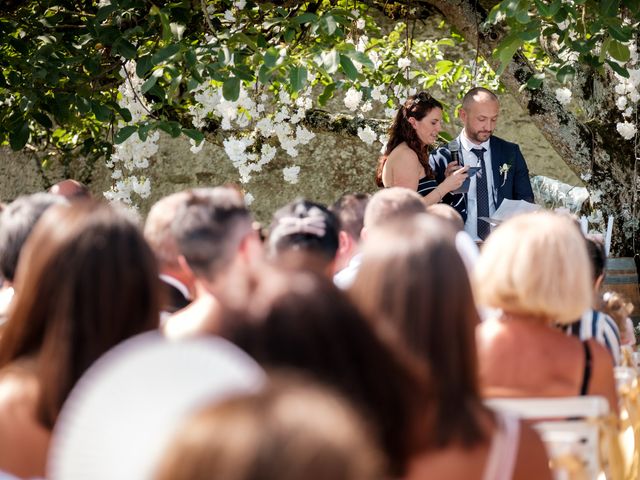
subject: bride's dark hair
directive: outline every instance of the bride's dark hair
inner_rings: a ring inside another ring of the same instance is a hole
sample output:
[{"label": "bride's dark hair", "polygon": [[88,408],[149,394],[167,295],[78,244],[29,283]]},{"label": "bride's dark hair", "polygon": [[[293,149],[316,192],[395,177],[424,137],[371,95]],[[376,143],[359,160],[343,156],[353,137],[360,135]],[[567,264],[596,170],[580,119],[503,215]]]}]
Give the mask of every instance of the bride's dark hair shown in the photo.
[{"label": "bride's dark hair", "polygon": [[435,108],[443,108],[441,103],[426,92],[422,91],[415,95],[409,97],[402,107],[400,107],[389,130],[389,138],[384,154],[379,158],[379,162],[376,173],[376,183],[379,187],[383,187],[382,176],[382,171],[389,154],[399,145],[404,142],[417,154],[420,163],[424,169],[427,178],[434,178],[433,172],[429,164],[428,153],[429,155],[429,146],[422,143],[418,137],[415,129],[410,123],[408,119],[412,117],[419,121],[423,119],[429,112]]}]

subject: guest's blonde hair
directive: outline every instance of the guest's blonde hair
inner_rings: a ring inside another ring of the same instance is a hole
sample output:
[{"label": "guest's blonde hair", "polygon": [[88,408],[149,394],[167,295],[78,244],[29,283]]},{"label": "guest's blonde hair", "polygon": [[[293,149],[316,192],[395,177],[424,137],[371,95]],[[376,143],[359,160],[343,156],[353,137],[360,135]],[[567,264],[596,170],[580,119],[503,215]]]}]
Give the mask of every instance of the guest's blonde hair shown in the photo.
[{"label": "guest's blonde hair", "polygon": [[570,323],[576,320],[589,308],[592,298],[591,269],[583,236],[575,224],[565,217],[548,212],[540,212],[516,217],[506,222],[488,237],[474,272],[476,298],[481,305],[501,309],[507,313],[541,318],[553,323]]}]

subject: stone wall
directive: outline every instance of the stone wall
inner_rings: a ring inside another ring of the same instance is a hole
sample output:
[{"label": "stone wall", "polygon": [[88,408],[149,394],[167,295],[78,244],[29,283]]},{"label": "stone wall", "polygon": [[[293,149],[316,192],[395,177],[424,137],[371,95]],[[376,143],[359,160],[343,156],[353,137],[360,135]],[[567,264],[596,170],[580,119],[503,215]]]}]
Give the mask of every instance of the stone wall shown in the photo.
[{"label": "stone wall", "polygon": [[[329,204],[344,192],[364,191],[371,192],[376,190],[373,179],[380,148],[379,142],[369,147],[358,138],[331,133],[319,133],[309,145],[300,148],[300,155],[295,159],[283,154],[278,156],[248,183],[244,188],[256,197],[252,207],[258,219],[266,222],[275,209],[298,196],[302,196]],[[182,138],[174,139],[166,136],[161,139],[159,151],[152,160],[148,171],[152,182],[152,195],[140,205],[143,215],[155,200],[169,193],[190,187],[217,185],[230,182],[237,183],[237,173],[221,147],[209,144],[198,154],[194,155],[189,150],[189,142]],[[569,170],[510,96],[503,96],[501,114],[497,134],[505,139],[519,143],[533,175],[545,175],[573,185],[580,185],[580,180]],[[57,163],[40,168],[32,155],[3,149],[0,153],[0,198],[6,202],[21,194],[39,191],[67,176],[78,178],[84,165],[79,159],[64,167]],[[99,162],[94,167],[90,189],[97,194],[108,189],[111,181],[109,171]],[[301,166],[298,185],[291,185],[283,181],[282,168],[294,164]],[[450,133],[455,133],[457,126],[451,126]]]}]

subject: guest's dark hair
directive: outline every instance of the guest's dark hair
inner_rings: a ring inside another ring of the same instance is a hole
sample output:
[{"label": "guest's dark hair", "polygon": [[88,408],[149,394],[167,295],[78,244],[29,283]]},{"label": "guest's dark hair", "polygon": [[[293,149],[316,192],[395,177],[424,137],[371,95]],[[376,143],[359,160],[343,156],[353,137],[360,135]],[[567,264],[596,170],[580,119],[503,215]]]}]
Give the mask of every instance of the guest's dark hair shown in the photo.
[{"label": "guest's dark hair", "polygon": [[344,231],[354,239],[359,240],[361,231],[363,227],[365,210],[369,200],[370,195],[366,193],[349,193],[341,196],[329,209],[338,217],[340,224],[340,229]]},{"label": "guest's dark hair", "polygon": [[599,277],[605,274],[606,256],[604,244],[601,238],[591,234],[585,236],[586,245],[592,272],[592,283],[595,284]]},{"label": "guest's dark hair", "polygon": [[476,349],[474,332],[479,319],[466,269],[456,250],[454,232],[446,222],[425,213],[401,217],[371,230],[370,239],[365,243],[362,263],[350,292],[351,296],[369,318],[376,319],[378,328],[398,335],[414,354],[418,355],[431,370],[434,401],[432,408],[435,417],[433,426],[430,430],[430,445],[440,449],[456,441],[466,446],[473,446],[485,440],[485,434],[480,421],[483,408],[478,386]]},{"label": "guest's dark hair", "polygon": [[379,187],[383,187],[382,176],[383,167],[389,155],[396,147],[404,142],[417,154],[419,162],[424,169],[427,178],[435,178],[428,158],[430,147],[429,145],[424,145],[418,136],[415,129],[409,122],[408,118],[414,118],[418,121],[422,120],[429,112],[435,108],[443,109],[442,104],[425,91],[422,91],[417,94],[409,97],[404,104],[398,110],[389,130],[389,139],[384,154],[380,157],[376,173],[376,183]]},{"label": "guest's dark hair", "polygon": [[68,203],[64,198],[49,193],[36,193],[19,197],[8,205],[2,212],[0,219],[0,272],[5,279],[13,281],[21,250],[27,238],[40,217],[50,206]]},{"label": "guest's dark hair", "polygon": [[290,251],[299,251],[317,255],[329,263],[334,260],[339,244],[339,235],[340,225],[336,216],[323,205],[303,199],[298,199],[280,208],[274,215],[269,230],[268,242],[269,252],[274,257]]},{"label": "guest's dark hair", "polygon": [[348,398],[372,425],[389,460],[394,476],[401,476],[407,460],[421,448],[418,438],[425,435],[425,425],[420,420],[427,409],[423,371],[414,358],[382,339],[342,292],[337,289],[330,280],[307,272],[288,273],[265,266],[253,273],[248,291],[236,301],[243,307],[230,310],[222,319],[222,335],[241,347],[265,367],[298,369],[335,388]]},{"label": "guest's dark hair", "polygon": [[171,229],[180,251],[196,275],[212,280],[231,263],[242,241],[252,230],[252,220],[241,193],[235,188],[225,187],[194,189],[185,193],[189,196],[179,206],[171,225]]},{"label": "guest's dark hair", "polygon": [[69,207],[54,207],[45,213],[26,242],[16,274],[15,295],[0,343],[0,369],[18,358],[35,357],[40,391],[37,407],[37,417],[45,427],[52,428],[62,405],[77,380],[97,358],[121,341],[138,333],[157,327],[159,318],[158,301],[158,275],[154,257],[137,226],[124,214],[106,205],[88,201]]}]

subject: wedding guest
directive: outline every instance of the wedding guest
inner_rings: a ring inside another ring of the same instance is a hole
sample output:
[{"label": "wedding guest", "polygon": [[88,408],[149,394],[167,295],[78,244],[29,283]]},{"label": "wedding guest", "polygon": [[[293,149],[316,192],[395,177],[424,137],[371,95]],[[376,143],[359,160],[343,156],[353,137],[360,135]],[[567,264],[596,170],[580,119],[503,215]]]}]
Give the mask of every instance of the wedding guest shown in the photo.
[{"label": "wedding guest", "polygon": [[[492,216],[504,199],[534,201],[527,165],[517,144],[506,141],[492,134],[496,128],[500,110],[499,98],[488,89],[481,87],[474,87],[464,95],[459,115],[464,127],[457,139],[462,164],[466,166],[480,166],[482,170],[470,178],[468,193],[464,194],[459,210],[466,219],[464,227],[474,240],[483,240],[489,235],[490,229],[489,224],[479,218]],[[445,146],[436,150],[430,158],[430,166],[435,170],[438,182],[442,182],[461,167],[456,162],[451,163],[451,153]]]},{"label": "wedding guest", "polygon": [[125,215],[106,205],[84,202],[71,207],[61,206],[52,207],[43,215],[26,242],[16,271],[15,284],[16,294],[0,344],[0,469],[22,478],[45,477],[45,463],[51,431],[62,405],[76,382],[87,368],[106,351],[124,339],[157,326],[158,318],[158,302],[157,273],[153,256],[140,231]]},{"label": "wedding guest", "polygon": [[385,479],[382,459],[364,425],[351,407],[330,391],[306,383],[279,380],[258,393],[235,397],[206,407],[188,420],[180,429],[165,454],[154,480],[380,480]]},{"label": "wedding guest", "polygon": [[613,412],[618,410],[611,354],[596,339],[583,340],[567,335],[553,326],[571,323],[590,307],[593,294],[589,261],[584,239],[578,227],[569,218],[548,212],[517,216],[507,221],[494,231],[485,244],[474,272],[476,297],[479,304],[499,311],[495,317],[482,323],[477,331],[481,383],[483,394],[488,397],[549,397],[585,395],[600,395],[606,397]]},{"label": "wedding guest", "polygon": [[[194,279],[192,271],[179,261],[181,255],[172,226],[174,220],[178,211],[190,198],[187,191],[182,191],[164,197],[155,203],[150,210],[147,216],[144,227],[144,235],[156,257],[160,273],[163,289],[163,302],[161,310],[164,318],[189,305],[193,296],[194,284]],[[182,226],[176,225],[176,230]]]},{"label": "wedding guest", "polygon": [[87,186],[73,179],[65,179],[53,185],[49,190],[50,194],[58,195],[68,199],[69,200],[87,200],[91,198],[91,194]]},{"label": "wedding guest", "polygon": [[6,321],[10,305],[14,295],[13,283],[16,270],[23,246],[38,220],[47,209],[53,205],[68,204],[64,198],[45,193],[35,193],[35,194],[20,196],[3,209],[0,219],[0,273],[4,279],[3,287],[0,293],[0,325]]},{"label": "wedding guest", "polygon": [[458,212],[449,205],[440,203],[427,207],[427,213],[445,219],[453,227],[456,232],[456,236],[455,240],[456,248],[462,259],[469,275],[471,275],[476,262],[479,256],[479,249],[477,245],[464,229],[464,221]]},{"label": "wedding guest", "polygon": [[167,319],[162,329],[168,338],[175,339],[199,335],[204,331],[215,330],[219,308],[227,290],[234,290],[236,282],[244,281],[247,269],[262,256],[262,245],[257,232],[253,228],[252,218],[241,193],[234,187],[216,187],[190,190],[175,215],[171,228],[182,258],[181,265],[193,278],[194,301]]},{"label": "wedding guest", "polygon": [[567,332],[583,340],[593,338],[606,347],[611,355],[615,365],[620,365],[621,359],[621,350],[620,331],[618,326],[612,318],[601,310],[601,296],[600,292],[605,276],[606,255],[603,240],[593,235],[587,235],[585,238],[587,250],[591,265],[591,277],[593,292],[592,304],[582,315],[580,319],[566,326]]},{"label": "wedding guest", "polygon": [[379,187],[391,187],[396,186],[408,188],[422,195],[426,204],[430,205],[443,201],[456,207],[462,204],[462,195],[451,193],[462,185],[467,176],[467,168],[462,168],[438,182],[433,168],[429,162],[429,151],[436,142],[442,127],[442,104],[426,92],[422,91],[416,95],[410,96],[397,112],[389,131],[389,137],[384,154],[380,157],[376,175],[376,182]]},{"label": "wedding guest", "polygon": [[428,407],[433,416],[433,424],[428,431],[429,442],[426,448],[412,458],[406,479],[438,478],[457,479],[551,479],[544,447],[532,429],[517,419],[492,411],[484,406],[479,387],[475,339],[475,329],[479,321],[466,269],[455,247],[455,230],[442,220],[426,214],[399,217],[371,231],[371,240],[365,243],[361,268],[350,293],[367,317],[375,320],[378,329],[397,335],[410,351],[423,361],[431,373],[432,401]]},{"label": "wedding guest", "polygon": [[343,277],[349,277],[352,270],[356,269],[361,259],[360,248],[361,232],[363,228],[365,210],[370,198],[370,194],[359,193],[342,195],[329,209],[336,215],[340,224],[339,240],[339,244],[336,256],[335,266],[334,283],[341,288],[344,284]]},{"label": "wedding guest", "polygon": [[[360,234],[362,241],[366,241],[369,231],[374,227],[384,223],[400,215],[409,215],[425,212],[426,207],[419,194],[406,188],[398,187],[391,187],[380,190],[373,195],[368,203],[364,213],[363,226]],[[340,289],[348,289],[352,284],[358,272],[360,264],[360,256],[354,262],[334,277],[334,282]]]},{"label": "wedding guest", "polygon": [[636,345],[636,339],[633,322],[630,317],[634,310],[634,305],[626,298],[622,295],[616,292],[611,291],[607,291],[602,295],[601,306],[601,310],[612,318],[615,322],[621,334],[620,341],[621,345],[631,347]]},{"label": "wedding guest", "polygon": [[286,205],[274,213],[266,243],[268,256],[274,262],[294,268],[310,269],[332,279],[335,269],[335,265],[339,244],[340,223],[336,215],[323,205],[304,199],[298,199]]},{"label": "wedding guest", "polygon": [[346,397],[371,425],[376,440],[386,455],[391,475],[398,477],[403,475],[409,458],[419,449],[427,428],[424,419],[427,403],[424,368],[389,339],[378,336],[349,300],[328,278],[306,271],[285,271],[266,266],[255,271],[248,283],[249,288],[235,299],[236,307],[228,312],[223,323],[222,336],[239,346],[266,368],[294,369],[310,376],[333,388]]}]

